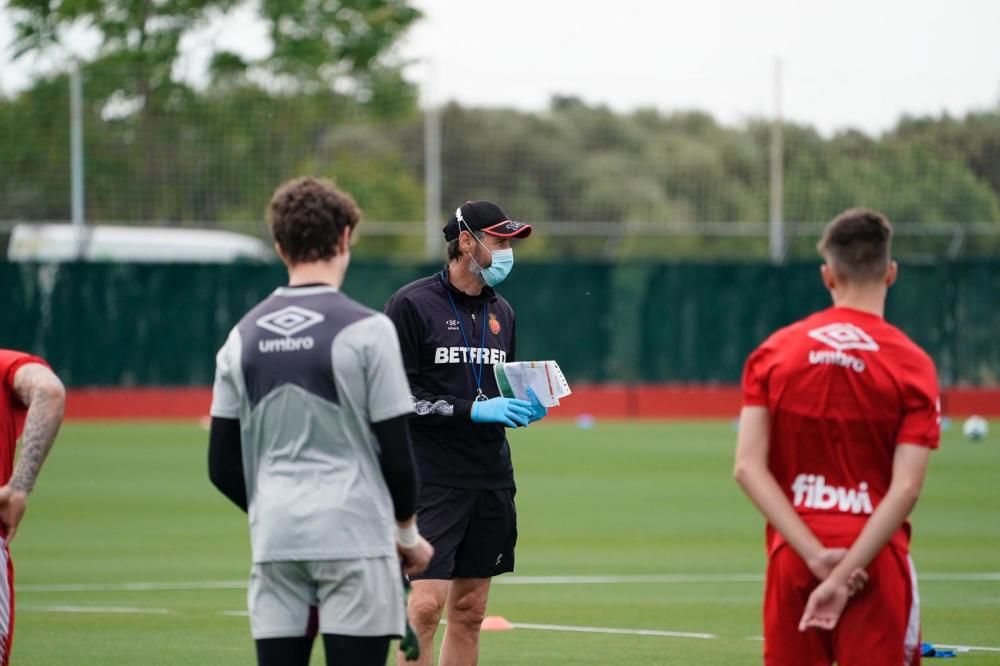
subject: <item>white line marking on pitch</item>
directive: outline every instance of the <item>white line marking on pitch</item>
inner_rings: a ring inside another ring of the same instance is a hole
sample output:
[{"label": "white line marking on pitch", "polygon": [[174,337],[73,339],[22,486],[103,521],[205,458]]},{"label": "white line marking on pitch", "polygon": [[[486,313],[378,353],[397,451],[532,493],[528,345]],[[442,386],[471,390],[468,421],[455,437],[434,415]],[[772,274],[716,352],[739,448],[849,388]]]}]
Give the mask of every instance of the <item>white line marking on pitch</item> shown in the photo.
[{"label": "white line marking on pitch", "polygon": [[1000,572],[982,572],[980,573],[918,573],[918,582],[930,581],[953,582],[971,582],[994,581],[1000,581]]},{"label": "white line marking on pitch", "polygon": [[[522,585],[569,585],[578,584],[582,585],[603,584],[673,584],[696,583],[740,583],[763,582],[763,574],[742,573],[728,574],[710,574],[618,575],[542,576],[513,576],[494,580],[493,584]],[[977,582],[1000,581],[1000,572],[973,572],[971,573],[920,573],[919,578],[920,582]]]},{"label": "white line marking on pitch", "polygon": [[[933,643],[931,644],[936,648],[941,648],[954,650],[958,652],[982,651],[989,652],[1000,652],[1000,647],[972,646],[952,645]],[[749,636],[745,640],[762,642],[765,639],[761,636]]]},{"label": "white line marking on pitch", "polygon": [[714,634],[642,629],[613,628],[557,625],[545,624],[513,623],[515,629],[543,630],[550,631],[628,635],[704,639],[709,640],[719,638]]},{"label": "white line marking on pitch", "polygon": [[[709,633],[685,632],[661,630],[578,626],[524,623],[513,623],[514,629],[536,630],[581,633],[589,633],[662,637],[687,638],[707,640],[718,639],[717,635]],[[27,612],[93,613],[120,614],[173,614],[172,610],[161,608],[118,607],[112,606],[44,606],[19,604],[19,610]],[[1000,653],[1000,647],[935,644],[936,647],[956,650],[961,652],[978,651]],[[243,610],[220,611],[220,615],[234,617],[248,617],[248,611]],[[745,640],[762,641],[764,637],[750,636]]]},{"label": "white line marking on pitch", "polygon": [[996,652],[1000,653],[1000,647],[969,646],[953,645],[941,644],[933,643],[934,647],[938,647],[948,649],[953,649],[961,652],[970,651],[977,651]]},{"label": "white line marking on pitch", "polygon": [[171,582],[153,582],[70,584],[17,584],[17,592],[82,592],[105,591],[181,591],[204,590],[237,589],[245,589],[247,585],[247,580],[232,580],[228,581],[193,581]]},{"label": "white line marking on pitch", "polygon": [[695,583],[762,582],[764,577],[760,574],[666,574],[664,575],[629,575],[555,576],[514,576],[494,579],[493,584],[519,585],[595,585],[602,584]]},{"label": "white line marking on pitch", "polygon": [[[552,576],[514,576],[497,578],[494,585],[591,585],[614,584],[671,584],[726,583],[756,583],[764,581],[762,574],[744,573],[729,574],[695,574]],[[84,592],[107,591],[177,591],[246,589],[246,580],[151,582],[59,584],[17,584],[18,592]],[[983,582],[1000,581],[1000,572],[973,572],[969,573],[920,573],[920,582]]]},{"label": "white line marking on pitch", "polygon": [[[705,640],[718,639],[718,635],[707,633],[682,632],[658,630],[596,627],[517,623],[512,624],[515,629],[528,629],[569,632],[651,636],[705,639]],[[935,647],[955,650],[959,652],[981,651],[988,652],[1000,652],[1000,647],[954,645],[942,644],[934,644]],[[762,636],[749,636],[745,640],[756,641],[764,641]]]},{"label": "white line marking on pitch", "polygon": [[27,612],[85,613],[104,614],[152,614],[161,615],[174,613],[170,610],[162,608],[149,608],[106,606],[79,606],[59,605],[43,606],[18,604],[17,610]]}]

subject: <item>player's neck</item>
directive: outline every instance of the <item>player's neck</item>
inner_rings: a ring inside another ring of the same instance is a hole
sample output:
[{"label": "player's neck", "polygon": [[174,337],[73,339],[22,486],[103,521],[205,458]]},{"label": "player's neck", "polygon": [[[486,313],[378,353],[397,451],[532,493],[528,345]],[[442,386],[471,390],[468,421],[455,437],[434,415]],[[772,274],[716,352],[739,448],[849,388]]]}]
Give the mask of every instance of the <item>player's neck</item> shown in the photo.
[{"label": "player's neck", "polygon": [[448,267],[448,277],[450,284],[460,291],[471,296],[477,296],[481,294],[483,287],[483,283],[479,276],[473,273],[469,268],[468,259],[462,257],[462,259],[450,261]]},{"label": "player's neck", "polygon": [[311,262],[292,265],[288,267],[289,281],[289,286],[298,286],[310,284],[328,284],[339,289],[343,283],[347,268],[347,262],[339,255],[325,261]]},{"label": "player's neck", "polygon": [[888,289],[882,285],[863,285],[859,286],[843,285],[831,290],[831,295],[835,306],[857,310],[884,318],[885,302]]}]

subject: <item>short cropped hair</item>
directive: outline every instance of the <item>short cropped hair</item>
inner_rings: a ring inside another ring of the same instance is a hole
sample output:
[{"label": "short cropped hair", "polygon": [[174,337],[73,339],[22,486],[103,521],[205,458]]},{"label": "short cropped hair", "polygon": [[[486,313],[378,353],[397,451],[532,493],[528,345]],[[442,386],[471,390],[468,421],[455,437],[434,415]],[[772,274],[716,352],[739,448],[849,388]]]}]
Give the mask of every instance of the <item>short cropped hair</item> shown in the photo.
[{"label": "short cropped hair", "polygon": [[329,180],[310,177],[302,177],[286,182],[277,188],[268,206],[268,220],[274,240],[291,263],[296,264],[328,260],[337,254],[337,244],[346,227],[354,229],[360,220],[361,212],[352,197],[339,189]]},{"label": "short cropped hair", "polygon": [[874,210],[865,208],[852,208],[841,213],[827,225],[817,245],[818,250],[838,277],[848,282],[863,282],[880,280],[888,269],[891,259],[892,226],[886,216]]}]

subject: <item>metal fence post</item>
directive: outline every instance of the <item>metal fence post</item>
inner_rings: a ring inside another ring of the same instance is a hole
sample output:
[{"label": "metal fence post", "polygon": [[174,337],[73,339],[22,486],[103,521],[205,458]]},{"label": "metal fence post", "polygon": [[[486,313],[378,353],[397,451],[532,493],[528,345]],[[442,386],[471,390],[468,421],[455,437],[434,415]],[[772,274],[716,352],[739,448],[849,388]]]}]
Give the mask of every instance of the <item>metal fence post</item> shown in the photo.
[{"label": "metal fence post", "polygon": [[429,260],[439,256],[441,252],[440,228],[442,224],[441,217],[441,180],[442,162],[441,115],[438,107],[432,103],[426,107],[424,116],[425,210],[425,255]]},{"label": "metal fence post", "polygon": [[84,224],[84,173],[82,101],[82,79],[79,64],[74,62],[70,74],[70,113],[71,147],[71,218],[74,225],[80,226]]},{"label": "metal fence post", "polygon": [[783,157],[782,134],[782,64],[780,59],[776,59],[774,65],[773,83],[774,93],[775,116],[772,124],[770,148],[770,204],[769,227],[769,252],[772,263],[782,263],[785,253],[785,239],[783,213]]}]

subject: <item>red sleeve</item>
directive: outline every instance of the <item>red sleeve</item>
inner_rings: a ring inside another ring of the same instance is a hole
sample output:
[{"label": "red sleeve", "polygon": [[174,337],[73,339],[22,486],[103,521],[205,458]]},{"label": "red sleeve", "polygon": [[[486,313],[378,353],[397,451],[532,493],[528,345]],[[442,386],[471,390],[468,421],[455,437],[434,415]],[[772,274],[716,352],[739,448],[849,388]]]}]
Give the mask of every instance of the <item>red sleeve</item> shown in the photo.
[{"label": "red sleeve", "polygon": [[903,378],[903,415],[896,444],[914,444],[934,449],[939,447],[940,429],[940,397],[936,369],[932,360],[921,353]]},{"label": "red sleeve", "polygon": [[746,362],[742,379],[743,406],[768,406],[767,381],[769,349],[762,345],[751,353]]},{"label": "red sleeve", "polygon": [[10,395],[14,395],[13,388],[14,377],[18,369],[30,363],[37,363],[49,367],[47,363],[39,357],[29,354],[12,350],[0,349],[0,381],[4,390]]}]

